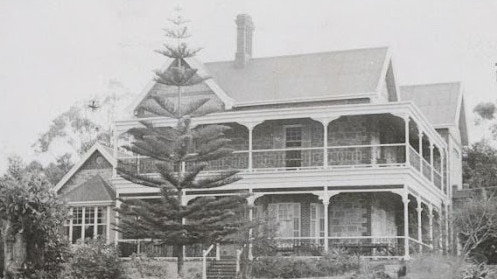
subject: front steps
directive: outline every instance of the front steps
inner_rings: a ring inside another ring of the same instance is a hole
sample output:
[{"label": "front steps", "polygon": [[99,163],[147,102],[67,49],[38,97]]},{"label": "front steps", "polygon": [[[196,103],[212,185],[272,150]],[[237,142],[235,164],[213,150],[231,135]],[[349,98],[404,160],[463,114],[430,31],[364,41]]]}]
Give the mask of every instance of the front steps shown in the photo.
[{"label": "front steps", "polygon": [[207,270],[207,279],[231,279],[236,278],[236,260],[234,259],[222,259],[220,260],[211,262]]}]

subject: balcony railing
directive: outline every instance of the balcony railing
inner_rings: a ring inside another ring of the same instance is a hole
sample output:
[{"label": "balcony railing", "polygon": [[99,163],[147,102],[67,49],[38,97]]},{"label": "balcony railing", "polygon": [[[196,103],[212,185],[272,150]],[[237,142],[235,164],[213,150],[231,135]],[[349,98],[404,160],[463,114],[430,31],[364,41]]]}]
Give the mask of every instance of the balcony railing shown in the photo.
[{"label": "balcony railing", "polygon": [[[272,172],[317,169],[332,169],[406,167],[406,145],[402,143],[392,144],[362,145],[338,146],[331,146],[326,149],[322,147],[311,147],[276,149],[269,149],[243,150],[235,151],[229,156],[217,160],[211,161],[205,171],[215,172],[220,170],[235,169],[245,172]],[[442,191],[443,178],[441,174],[411,146],[409,146],[409,164],[436,187]],[[118,159],[125,163],[120,167],[142,174],[150,174],[157,173],[154,159],[137,156],[124,157]],[[186,163],[186,170],[190,170],[194,163]],[[252,168],[250,168],[250,159],[252,159]],[[324,155],[327,155],[327,163]]]},{"label": "balcony railing", "polygon": [[425,177],[429,180],[431,180],[431,176],[432,168],[431,164],[423,158],[422,161],[422,172]]},{"label": "balcony railing", "polygon": [[411,145],[409,148],[409,159],[410,165],[414,167],[415,169],[419,171],[421,170],[420,161],[420,154],[416,151],[415,150]]},{"label": "balcony railing", "polygon": [[[134,254],[145,254],[151,257],[176,257],[180,252],[174,246],[163,244],[157,242],[149,239],[120,239],[117,246],[120,257],[129,257]],[[206,249],[210,245],[198,244],[193,245],[189,245],[185,246],[185,256],[192,258],[202,258],[202,251]],[[216,250],[209,252],[207,257],[214,258],[216,257]]]}]

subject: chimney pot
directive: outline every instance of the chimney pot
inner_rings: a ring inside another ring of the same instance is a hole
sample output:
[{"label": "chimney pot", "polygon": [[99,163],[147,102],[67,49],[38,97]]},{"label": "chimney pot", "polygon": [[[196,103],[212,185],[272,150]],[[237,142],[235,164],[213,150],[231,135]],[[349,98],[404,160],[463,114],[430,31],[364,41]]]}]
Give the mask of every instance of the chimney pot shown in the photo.
[{"label": "chimney pot", "polygon": [[254,26],[252,20],[251,16],[247,14],[238,14],[235,21],[237,25],[237,50],[235,56],[235,68],[244,68],[252,56],[252,42]]}]

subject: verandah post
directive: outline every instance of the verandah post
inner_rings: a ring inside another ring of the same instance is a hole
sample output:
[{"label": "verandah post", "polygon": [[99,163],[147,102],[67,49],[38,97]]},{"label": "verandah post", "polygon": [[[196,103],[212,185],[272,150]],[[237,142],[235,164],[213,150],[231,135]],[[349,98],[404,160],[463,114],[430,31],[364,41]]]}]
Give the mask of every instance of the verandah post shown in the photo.
[{"label": "verandah post", "polygon": [[407,260],[409,259],[409,221],[408,206],[409,202],[408,195],[406,192],[403,196],[402,200],[403,204],[404,222],[404,259]]}]

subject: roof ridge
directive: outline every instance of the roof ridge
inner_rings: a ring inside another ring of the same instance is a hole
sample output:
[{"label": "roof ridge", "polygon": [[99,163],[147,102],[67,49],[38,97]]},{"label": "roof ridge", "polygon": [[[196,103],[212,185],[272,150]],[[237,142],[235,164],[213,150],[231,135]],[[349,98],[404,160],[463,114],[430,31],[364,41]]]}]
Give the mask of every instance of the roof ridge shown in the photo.
[{"label": "roof ridge", "polygon": [[[273,56],[253,57],[250,60],[252,61],[254,60],[271,59],[294,57],[311,55],[328,54],[332,53],[351,52],[357,51],[372,50],[378,50],[383,49],[387,50],[391,47],[385,46],[381,46],[383,47],[369,47],[350,49],[345,49],[326,51],[322,51],[305,53],[293,54],[289,54]],[[233,60],[224,60],[220,61],[213,61],[201,62],[204,64],[225,63],[231,63],[235,61]]]},{"label": "roof ridge", "polygon": [[400,85],[400,87],[406,87],[423,86],[428,86],[441,85],[456,84],[460,85],[463,83],[460,81],[450,81],[446,82],[442,82],[428,83],[408,84]]}]

